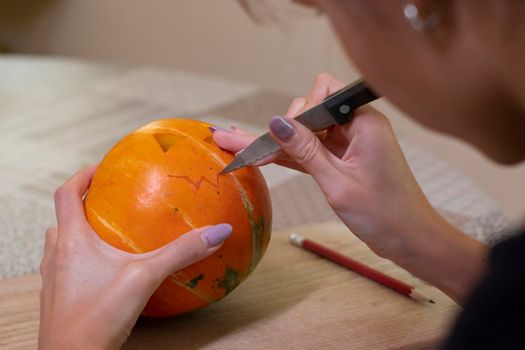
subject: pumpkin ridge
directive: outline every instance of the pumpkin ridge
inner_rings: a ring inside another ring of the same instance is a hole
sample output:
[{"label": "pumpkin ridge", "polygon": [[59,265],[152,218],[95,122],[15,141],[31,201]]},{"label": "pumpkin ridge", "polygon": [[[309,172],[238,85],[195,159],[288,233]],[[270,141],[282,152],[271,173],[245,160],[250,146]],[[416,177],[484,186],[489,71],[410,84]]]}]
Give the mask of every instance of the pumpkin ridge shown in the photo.
[{"label": "pumpkin ridge", "polygon": [[183,279],[187,281],[178,280],[176,276],[172,275],[171,275],[167,278],[169,278],[170,282],[182,287],[189,292],[198,297],[210,303],[212,303],[216,301],[215,299],[209,297],[201,290],[197,287],[192,288],[188,286],[188,281],[191,279],[187,278]]},{"label": "pumpkin ridge", "polygon": [[[262,236],[262,231],[260,232],[261,223],[257,223],[254,217],[254,207],[249,198],[244,188],[234,173],[228,173],[227,175],[231,177],[240,193],[242,203],[246,210],[249,222],[252,229],[252,261],[250,265],[250,271],[253,270],[259,261],[262,254],[260,250],[261,245],[259,236]],[[173,129],[169,127],[166,127],[167,129],[177,131],[178,134],[186,136],[190,140],[201,148],[205,150],[208,155],[217,163],[224,167],[227,165],[218,155],[214,153],[205,145],[199,140],[177,129]]]},{"label": "pumpkin ridge", "polygon": [[[100,223],[105,227],[116,237],[123,243],[133,250],[137,253],[143,253],[143,251],[130,240],[123,236],[121,232],[118,230],[106,220],[100,217],[100,216],[94,209],[90,209],[90,210]],[[175,275],[176,273],[169,276],[170,281],[184,288],[196,296],[210,303],[214,302],[215,300],[205,295],[205,293],[197,288],[189,288],[186,281],[180,281]],[[181,276],[185,280],[189,278]]]},{"label": "pumpkin ridge", "polygon": [[191,219],[188,213],[186,212],[185,211],[182,215],[182,218],[185,223],[193,229],[197,229],[196,228]]},{"label": "pumpkin ridge", "polygon": [[[192,265],[168,274],[154,292],[143,310],[143,315],[158,317],[172,316],[207,306],[223,298],[252,273],[266,251],[271,229],[271,205],[267,185],[257,168],[248,168],[222,177],[219,173],[233,158],[233,154],[219,148],[213,141],[213,133],[208,129],[212,124],[190,119],[169,118],[152,122],[135,130],[119,141],[106,155],[92,182],[85,203],[87,217],[100,232],[99,236],[113,246],[131,253],[145,253],[166,244],[175,239],[183,232],[217,222],[229,222],[234,228],[235,234],[222,250],[198,264]],[[90,210],[93,205],[96,211]]]},{"label": "pumpkin ridge", "polygon": [[129,247],[132,250],[137,253],[143,253],[143,250],[131,240],[127,237],[123,235],[120,228],[114,223],[113,224],[109,222],[103,218],[90,206],[89,210],[101,224],[105,227],[118,239],[125,245]]}]

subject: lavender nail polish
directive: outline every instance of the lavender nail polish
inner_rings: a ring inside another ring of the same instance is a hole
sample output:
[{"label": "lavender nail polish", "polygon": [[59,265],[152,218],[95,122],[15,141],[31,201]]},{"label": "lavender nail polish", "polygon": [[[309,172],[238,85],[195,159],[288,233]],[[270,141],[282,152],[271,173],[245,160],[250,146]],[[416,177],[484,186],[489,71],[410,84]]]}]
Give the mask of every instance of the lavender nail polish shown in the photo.
[{"label": "lavender nail polish", "polygon": [[209,247],[214,247],[219,245],[227,238],[231,235],[232,231],[232,226],[228,224],[220,224],[207,228],[202,234],[202,236],[206,242]]},{"label": "lavender nail polish", "polygon": [[286,120],[282,117],[276,116],[271,119],[269,123],[269,127],[273,134],[282,141],[286,141],[290,139],[294,132],[294,127]]}]

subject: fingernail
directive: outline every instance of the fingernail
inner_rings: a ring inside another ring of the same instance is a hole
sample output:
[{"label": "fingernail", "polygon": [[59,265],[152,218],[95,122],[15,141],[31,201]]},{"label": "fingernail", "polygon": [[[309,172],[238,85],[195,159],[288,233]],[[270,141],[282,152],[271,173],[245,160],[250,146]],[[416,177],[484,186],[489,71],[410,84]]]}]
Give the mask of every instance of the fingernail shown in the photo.
[{"label": "fingernail", "polygon": [[206,242],[209,247],[214,247],[219,245],[227,238],[231,235],[232,231],[232,226],[228,224],[220,224],[207,228],[202,235]]},{"label": "fingernail", "polygon": [[269,125],[270,129],[276,137],[283,141],[290,139],[294,132],[294,127],[287,121],[283,117],[275,116],[270,120]]},{"label": "fingernail", "polygon": [[224,131],[226,132],[230,132],[229,130],[216,126],[208,126],[209,130],[213,133],[218,130]]}]

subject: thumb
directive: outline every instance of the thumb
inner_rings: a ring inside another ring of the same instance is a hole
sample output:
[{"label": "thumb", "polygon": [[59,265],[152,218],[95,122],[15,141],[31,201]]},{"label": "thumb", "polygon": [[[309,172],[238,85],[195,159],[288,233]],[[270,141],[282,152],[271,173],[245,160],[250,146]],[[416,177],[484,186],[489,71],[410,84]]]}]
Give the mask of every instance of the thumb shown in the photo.
[{"label": "thumb", "polygon": [[159,277],[163,279],[175,272],[193,264],[207,257],[217,251],[221,247],[223,243],[232,233],[232,226],[228,224],[218,224],[218,225],[203,227],[186,233],[164,246],[143,255],[151,266],[150,271],[160,274]]},{"label": "thumb", "polygon": [[282,149],[286,153],[307,172],[315,178],[323,188],[323,184],[328,184],[336,178],[337,172],[333,162],[335,158],[324,146],[316,135],[303,125],[292,119],[276,116],[271,119],[269,126],[272,136]]}]

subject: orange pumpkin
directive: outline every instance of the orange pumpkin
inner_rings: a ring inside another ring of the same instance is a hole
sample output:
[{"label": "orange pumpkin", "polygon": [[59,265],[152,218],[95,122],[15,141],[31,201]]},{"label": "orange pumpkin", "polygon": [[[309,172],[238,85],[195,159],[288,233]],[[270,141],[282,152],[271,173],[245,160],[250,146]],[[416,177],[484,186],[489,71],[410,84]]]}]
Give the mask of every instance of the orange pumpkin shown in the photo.
[{"label": "orange pumpkin", "polygon": [[207,123],[183,119],[167,119],[151,123],[126,136],[107,153],[92,180],[85,202],[86,218],[100,237],[111,245],[129,252],[140,253],[150,251],[162,246],[188,231],[199,227],[221,223],[230,223],[234,231],[217,252],[203,260],[171,275],[163,282],[150,299],[142,313],[148,316],[171,316],[204,307],[222,298],[230,292],[251,273],[265,252],[270,239],[271,217],[271,205],[267,186],[260,172],[256,168],[247,167],[226,175],[219,175],[220,171],[234,158],[232,154],[221,149],[214,143]]}]

